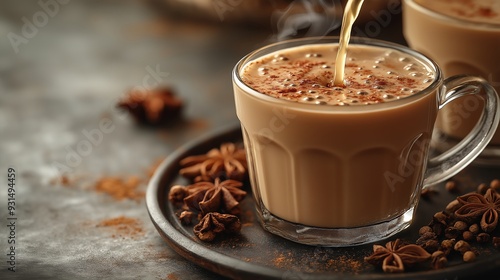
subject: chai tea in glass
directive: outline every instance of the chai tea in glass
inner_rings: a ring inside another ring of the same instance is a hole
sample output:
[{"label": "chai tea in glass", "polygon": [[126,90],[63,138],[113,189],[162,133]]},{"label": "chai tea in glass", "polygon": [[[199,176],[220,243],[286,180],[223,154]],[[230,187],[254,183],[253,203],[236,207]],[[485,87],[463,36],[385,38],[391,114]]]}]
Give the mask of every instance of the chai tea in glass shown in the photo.
[{"label": "chai tea in glass", "polygon": [[[426,56],[400,45],[371,39],[353,38],[348,47],[342,85],[335,83],[335,62],[339,46],[337,37],[325,37],[289,40],[266,46],[251,53],[238,62],[232,73],[236,111],[241,124],[248,162],[251,184],[261,225],[270,232],[299,243],[323,246],[352,246],[376,241],[390,236],[410,226],[423,187],[440,182],[459,172],[481,152],[491,138],[498,121],[498,97],[492,87],[482,79],[468,76],[457,76],[444,81],[439,67]],[[460,148],[453,148],[436,158],[428,159],[430,143],[438,111],[452,99],[469,94],[475,94],[485,100],[484,114],[477,124],[477,128],[464,139]]]}]

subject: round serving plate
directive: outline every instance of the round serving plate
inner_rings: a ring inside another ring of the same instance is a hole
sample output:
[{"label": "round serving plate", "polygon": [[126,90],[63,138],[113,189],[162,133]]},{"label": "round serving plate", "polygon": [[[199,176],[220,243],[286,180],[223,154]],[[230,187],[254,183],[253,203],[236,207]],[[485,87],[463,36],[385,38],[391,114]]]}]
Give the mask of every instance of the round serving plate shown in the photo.
[{"label": "round serving plate", "polygon": [[[184,145],[166,158],[156,171],[149,184],[146,197],[147,208],[152,221],[161,236],[169,246],[186,259],[198,265],[223,276],[235,279],[444,279],[464,279],[482,277],[483,274],[498,275],[500,264],[500,251],[495,249],[491,245],[485,246],[474,245],[480,253],[476,261],[471,263],[464,263],[459,256],[450,257],[447,267],[435,270],[427,262],[402,273],[393,274],[385,273],[380,269],[364,262],[364,258],[372,253],[372,244],[352,247],[338,248],[317,247],[298,244],[274,235],[264,230],[257,220],[254,202],[249,184],[245,181],[245,190],[249,193],[241,203],[241,213],[240,218],[242,225],[241,233],[233,236],[225,236],[212,242],[203,242],[194,235],[192,226],[182,225],[177,216],[178,210],[168,199],[168,193],[171,186],[178,184],[187,185],[188,181],[179,175],[179,161],[188,156],[202,154],[227,142],[242,143],[242,137],[239,123],[222,128]],[[400,238],[412,242],[418,238],[418,231],[420,227],[429,223],[434,213],[441,211],[459,194],[447,191],[441,186],[436,186],[437,192],[428,199],[421,199],[413,224],[407,229],[390,239]],[[461,185],[471,185],[471,190],[461,190],[466,192],[474,190],[471,177],[466,171],[456,177]],[[482,170],[485,179],[498,175],[498,170]],[[383,245],[389,240],[385,240],[376,243]]]}]

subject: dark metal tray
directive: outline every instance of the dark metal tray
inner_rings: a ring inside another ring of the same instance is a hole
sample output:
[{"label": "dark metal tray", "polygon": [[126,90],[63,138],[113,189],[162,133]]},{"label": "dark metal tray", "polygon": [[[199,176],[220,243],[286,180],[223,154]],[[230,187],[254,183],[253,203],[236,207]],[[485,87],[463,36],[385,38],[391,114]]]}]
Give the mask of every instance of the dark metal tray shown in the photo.
[{"label": "dark metal tray", "polygon": [[[177,209],[167,199],[170,186],[177,184],[189,184],[186,180],[179,175],[179,160],[189,155],[202,154],[224,142],[241,142],[241,130],[236,124],[212,133],[185,145],[165,159],[149,183],[146,198],[147,207],[151,220],[162,237],[175,251],[190,261],[221,275],[235,279],[463,279],[475,277],[484,273],[491,275],[497,273],[500,267],[500,252],[491,246],[475,247],[481,252],[474,263],[464,263],[458,257],[454,259],[450,257],[448,267],[434,271],[427,263],[412,270],[398,274],[388,274],[364,262],[363,258],[372,253],[372,244],[342,248],[329,248],[301,245],[270,234],[261,227],[254,211],[254,203],[248,182],[246,188],[248,195],[242,202],[242,214],[240,218],[243,226],[240,234],[232,237],[227,237],[211,243],[201,241],[193,234],[192,227],[182,225],[176,215]],[[413,242],[418,238],[418,229],[429,222],[435,212],[440,211],[459,194],[446,191],[442,185],[432,186],[437,192],[428,199],[422,199],[417,210],[416,218],[411,226],[391,239],[400,238]],[[499,169],[475,166],[470,166],[453,178],[458,182],[462,193],[472,191],[479,183],[488,182],[500,174]],[[385,240],[376,244],[385,244]]]}]

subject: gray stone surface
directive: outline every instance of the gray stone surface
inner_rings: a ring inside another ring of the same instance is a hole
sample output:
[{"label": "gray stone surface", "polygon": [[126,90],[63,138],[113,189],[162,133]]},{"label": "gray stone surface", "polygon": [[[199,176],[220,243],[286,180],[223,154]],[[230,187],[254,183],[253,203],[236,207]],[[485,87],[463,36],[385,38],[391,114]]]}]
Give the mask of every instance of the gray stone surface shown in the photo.
[{"label": "gray stone surface", "polygon": [[[58,10],[44,22],[43,9],[36,1],[3,1],[0,6],[0,177],[2,182],[0,191],[1,249],[0,279],[215,279],[219,278],[182,258],[167,246],[154,228],[148,216],[144,199],[137,202],[129,199],[119,201],[106,194],[96,192],[93,188],[96,181],[105,176],[127,177],[134,174],[142,179],[140,188],[146,190],[147,178],[146,171],[157,159],[161,159],[186,142],[236,119],[233,102],[230,71],[238,59],[266,38],[257,31],[242,34],[240,30],[228,24],[187,21],[176,19],[148,1],[71,1],[51,9]],[[185,103],[184,122],[165,129],[154,129],[137,126],[128,115],[115,109],[116,102],[131,86],[154,86],[158,84],[170,85]],[[10,166],[16,170],[16,273],[8,273],[6,261],[9,252],[7,220],[7,170]],[[111,227],[98,227],[101,221],[121,216],[138,219],[144,235],[112,237],[117,232]],[[63,170],[72,183],[67,186],[52,182],[59,174]],[[24,37],[25,19],[40,26]],[[17,46],[17,54],[9,36],[13,33],[26,39]],[[104,131],[99,128],[103,120],[108,125]]]}]

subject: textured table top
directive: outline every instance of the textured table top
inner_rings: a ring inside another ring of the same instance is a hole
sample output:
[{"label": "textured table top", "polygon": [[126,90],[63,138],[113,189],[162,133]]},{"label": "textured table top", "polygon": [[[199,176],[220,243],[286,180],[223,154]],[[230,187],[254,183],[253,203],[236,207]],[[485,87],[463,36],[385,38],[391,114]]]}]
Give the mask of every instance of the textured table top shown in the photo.
[{"label": "textured table top", "polygon": [[[201,268],[178,255],[162,240],[149,218],[143,196],[153,165],[183,144],[217,128],[236,121],[230,73],[235,63],[248,52],[269,42],[275,31],[253,25],[246,26],[225,21],[213,22],[190,20],[168,11],[161,5],[147,1],[23,1],[7,0],[0,4],[0,193],[1,245],[0,279],[221,279],[218,275]],[[115,109],[115,105],[128,89],[135,86],[154,87],[162,84],[169,85],[185,103],[182,122],[166,128],[147,128],[136,125],[129,115]],[[134,186],[134,195],[115,196],[95,189],[102,178],[121,180]],[[379,26],[378,37],[403,43],[399,26]],[[15,196],[8,193],[8,174],[15,174]],[[15,272],[9,271],[9,255],[15,251]],[[14,212],[7,211],[10,201],[16,202]],[[401,24],[395,14],[392,25]],[[15,240],[15,250],[11,250],[9,241]],[[498,172],[489,170],[488,180]],[[15,223],[14,230],[3,224]],[[478,174],[472,181],[482,181]]]}]

